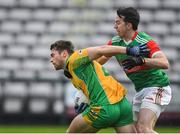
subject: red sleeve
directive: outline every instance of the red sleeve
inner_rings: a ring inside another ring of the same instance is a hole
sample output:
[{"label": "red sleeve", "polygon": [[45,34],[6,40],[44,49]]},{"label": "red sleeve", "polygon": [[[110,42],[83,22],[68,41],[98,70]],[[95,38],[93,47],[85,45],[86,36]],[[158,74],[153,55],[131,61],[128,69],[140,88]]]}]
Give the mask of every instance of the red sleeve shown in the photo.
[{"label": "red sleeve", "polygon": [[112,45],[112,40],[109,40],[107,44],[108,45]]},{"label": "red sleeve", "polygon": [[147,43],[148,48],[150,48],[150,55],[148,56],[152,57],[152,55],[156,52],[161,50],[159,46],[155,41],[151,40]]}]

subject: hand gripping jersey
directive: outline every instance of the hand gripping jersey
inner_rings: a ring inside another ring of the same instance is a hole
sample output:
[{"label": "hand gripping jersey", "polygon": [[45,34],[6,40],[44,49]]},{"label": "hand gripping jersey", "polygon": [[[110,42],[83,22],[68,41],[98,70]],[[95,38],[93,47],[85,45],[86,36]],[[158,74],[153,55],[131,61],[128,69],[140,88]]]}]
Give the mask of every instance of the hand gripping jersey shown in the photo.
[{"label": "hand gripping jersey", "polygon": [[[127,71],[125,71],[125,72],[131,81],[134,83],[136,91],[140,91],[142,89],[146,87],[163,87],[169,85],[169,81],[168,77],[165,73],[165,72],[160,69],[148,69],[147,71],[145,66],[137,66]],[[108,43],[108,45],[121,46],[127,47],[128,46],[136,46],[142,44],[147,44],[148,48],[150,49],[150,53],[149,58],[150,58],[157,52],[161,50],[155,41],[153,41],[152,37],[143,32],[136,32],[132,39],[132,42],[128,44],[118,36],[113,37]],[[121,62],[126,59],[132,57],[125,54],[120,54],[115,56],[120,65],[121,65]]]},{"label": "hand gripping jersey", "polygon": [[88,58],[88,53],[87,49],[82,49],[84,50],[75,51],[68,59],[66,63],[66,67],[72,76],[72,77],[71,81],[76,88],[82,90],[83,92],[90,101],[90,105],[94,106],[103,105],[114,104],[118,102],[123,99],[126,94],[126,89],[111,76],[109,74],[100,64],[95,61],[90,61],[89,56]]}]

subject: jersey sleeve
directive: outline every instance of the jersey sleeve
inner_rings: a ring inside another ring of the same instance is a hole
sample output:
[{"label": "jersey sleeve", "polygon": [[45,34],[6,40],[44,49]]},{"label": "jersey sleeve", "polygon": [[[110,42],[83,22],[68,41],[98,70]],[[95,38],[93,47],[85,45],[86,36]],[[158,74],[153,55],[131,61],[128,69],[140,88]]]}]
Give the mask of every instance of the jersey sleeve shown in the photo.
[{"label": "jersey sleeve", "polygon": [[159,46],[155,41],[151,40],[147,43],[147,45],[150,50],[150,55],[148,56],[152,57],[152,55],[156,52],[160,51],[161,50]]},{"label": "jersey sleeve", "polygon": [[112,40],[109,40],[107,44],[108,45],[112,45]]},{"label": "jersey sleeve", "polygon": [[80,67],[85,65],[91,62],[91,60],[89,58],[87,49],[83,49],[81,50],[75,51],[70,57],[68,63],[69,61],[69,66],[71,69],[72,70],[73,70]]}]

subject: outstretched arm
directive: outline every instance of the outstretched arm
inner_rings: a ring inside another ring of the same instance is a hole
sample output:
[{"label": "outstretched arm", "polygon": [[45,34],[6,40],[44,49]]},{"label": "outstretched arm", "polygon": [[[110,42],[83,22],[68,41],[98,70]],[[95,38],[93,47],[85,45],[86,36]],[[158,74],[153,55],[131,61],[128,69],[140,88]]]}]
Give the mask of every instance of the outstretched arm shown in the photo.
[{"label": "outstretched arm", "polygon": [[[99,58],[95,60],[102,65],[106,63],[111,57],[102,56]],[[112,40],[109,40],[106,45],[108,45],[112,46]]]},{"label": "outstretched arm", "polygon": [[109,45],[94,47],[87,48],[90,59],[90,60],[94,60],[99,58],[103,56],[108,57],[109,57],[119,54],[125,54],[133,56],[145,56],[149,55],[149,51],[148,47],[144,44],[145,45],[140,45],[132,47],[128,47],[116,46],[107,46]]},{"label": "outstretched arm", "polygon": [[150,68],[154,68],[167,69],[169,68],[169,63],[167,58],[163,52],[161,51],[160,51],[151,58],[145,58],[145,65]]},{"label": "outstretched arm", "polygon": [[90,60],[94,60],[99,58],[103,56],[108,57],[109,57],[119,54],[126,54],[126,49],[125,47],[117,46],[110,46],[107,45],[103,46],[93,47],[87,48]]}]

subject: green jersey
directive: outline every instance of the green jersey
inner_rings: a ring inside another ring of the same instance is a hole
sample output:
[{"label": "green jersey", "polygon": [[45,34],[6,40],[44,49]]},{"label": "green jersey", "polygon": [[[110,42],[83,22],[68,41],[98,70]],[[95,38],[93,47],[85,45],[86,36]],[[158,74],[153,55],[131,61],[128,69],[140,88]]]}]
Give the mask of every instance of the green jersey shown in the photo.
[{"label": "green jersey", "polygon": [[[147,69],[146,66],[142,65],[143,66],[137,66],[131,69],[127,70],[125,70],[125,72],[131,81],[134,83],[136,91],[139,91],[144,88],[149,87],[161,87],[166,86],[170,84],[168,77],[165,72],[161,69]],[[142,44],[146,44],[150,50],[149,58],[151,58],[156,52],[160,51],[160,47],[158,45],[153,39],[152,37],[143,32],[136,32],[132,39],[132,40],[130,43],[126,42],[118,36],[113,37],[112,40],[109,41],[108,45],[119,46],[127,47],[128,46],[136,46]],[[125,54],[120,54],[115,56],[120,65],[121,65],[121,62],[126,59],[132,57]]]},{"label": "green jersey", "polygon": [[72,76],[72,77],[71,81],[76,88],[83,91],[83,92],[90,101],[90,105],[96,106],[95,105],[99,106],[105,105],[114,104],[122,100],[126,94],[126,89],[118,82],[111,76],[109,75],[108,71],[95,61],[91,61],[89,58],[87,49],[83,49],[83,50],[76,51],[68,58],[66,67],[67,65],[68,70]]}]

